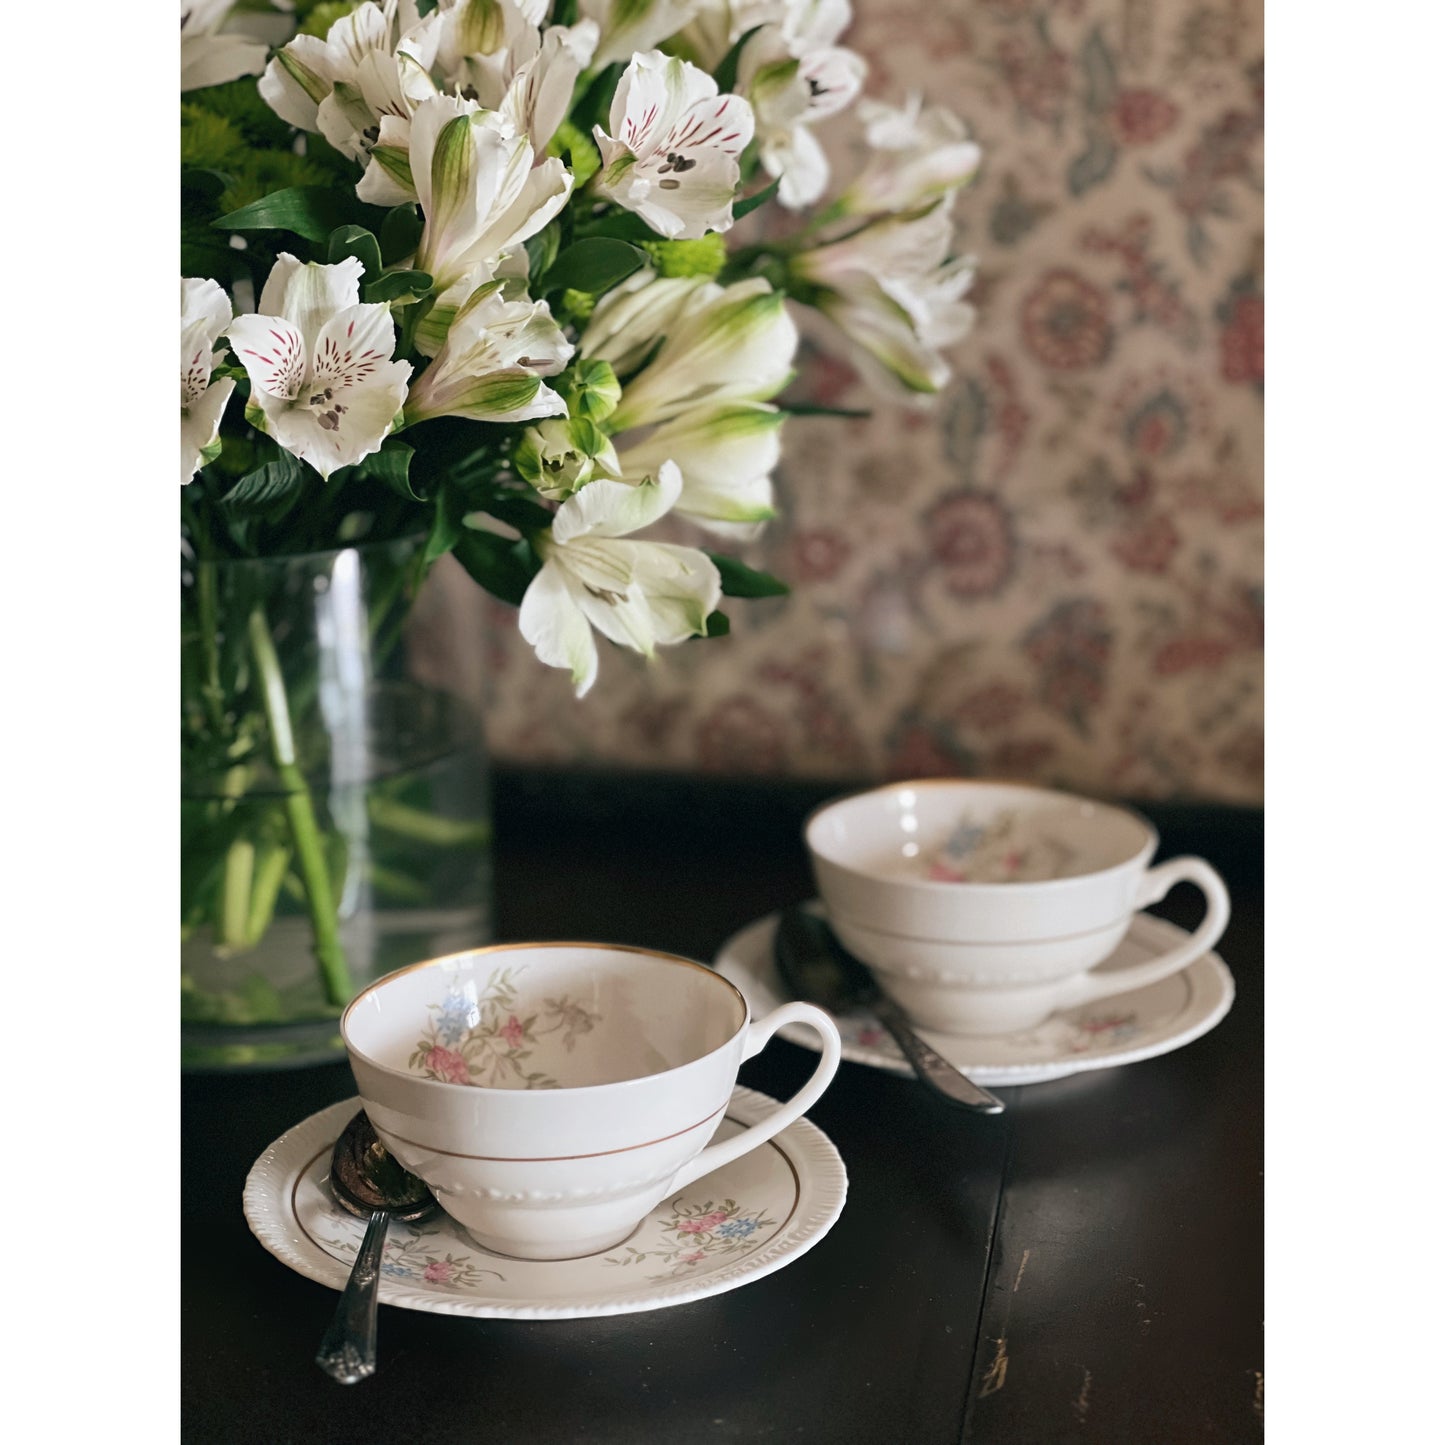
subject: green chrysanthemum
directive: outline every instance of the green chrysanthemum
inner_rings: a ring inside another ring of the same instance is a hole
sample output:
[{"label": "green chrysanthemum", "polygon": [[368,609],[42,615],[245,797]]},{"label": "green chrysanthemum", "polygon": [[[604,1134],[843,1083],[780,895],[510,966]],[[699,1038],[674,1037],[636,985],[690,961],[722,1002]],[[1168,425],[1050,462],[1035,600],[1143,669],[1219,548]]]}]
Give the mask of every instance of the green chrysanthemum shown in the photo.
[{"label": "green chrysanthemum", "polygon": [[591,316],[599,298],[591,293],[569,288],[563,291],[561,297],[561,306],[570,317],[578,322],[584,322]]},{"label": "green chrysanthemum", "polygon": [[230,168],[231,182],[221,196],[219,206],[221,215],[253,203],[274,191],[296,186],[325,184],[329,178],[328,171],[306,157],[289,152],[251,152],[240,164]]},{"label": "green chrysanthemum", "polygon": [[690,277],[715,278],[728,260],[725,238],[717,232],[711,232],[697,239],[675,240],[646,240],[638,243],[651,259],[655,269],[660,276],[670,278]]},{"label": "green chrysanthemum", "polygon": [[299,33],[324,39],[332,24],[352,12],[361,0],[323,0],[311,8],[298,28]]},{"label": "green chrysanthemum", "polygon": [[188,107],[209,112],[228,121],[252,147],[290,149],[292,130],[261,98],[254,77],[245,77],[236,81],[191,92],[186,103]]},{"label": "green chrysanthemum", "polygon": [[245,138],[230,121],[199,104],[184,101],[181,106],[181,162],[183,166],[226,171],[243,162],[250,151]]},{"label": "green chrysanthemum", "polygon": [[587,183],[600,167],[600,159],[596,147],[586,133],[569,121],[564,119],[558,127],[548,147],[549,154],[560,157],[567,161],[575,178],[574,193]]}]

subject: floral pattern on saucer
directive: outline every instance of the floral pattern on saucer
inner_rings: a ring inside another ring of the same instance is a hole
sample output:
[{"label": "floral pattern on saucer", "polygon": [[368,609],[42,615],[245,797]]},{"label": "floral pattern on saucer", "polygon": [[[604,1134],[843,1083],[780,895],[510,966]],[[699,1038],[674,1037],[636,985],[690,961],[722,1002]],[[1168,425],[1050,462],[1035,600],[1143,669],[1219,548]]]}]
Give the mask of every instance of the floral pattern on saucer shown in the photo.
[{"label": "floral pattern on saucer", "polygon": [[[418,1228],[412,1225],[393,1223],[384,1247],[381,1274],[385,1277],[407,1281],[427,1289],[476,1288],[486,1275],[504,1281],[506,1277],[497,1270],[482,1266],[467,1252],[456,1253],[444,1246],[455,1241],[455,1232],[444,1227]],[[354,1258],[361,1244],[362,1228],[353,1226],[349,1217],[347,1233],[334,1237],[318,1235],[319,1242],[339,1256]]]},{"label": "floral pattern on saucer", "polygon": [[[783,1268],[816,1244],[837,1220],[846,1199],[847,1173],[834,1147],[816,1126],[800,1118],[768,1142],[661,1201],[622,1245],[575,1259],[544,1261],[503,1258],[480,1247],[442,1213],[414,1225],[393,1224],[378,1287],[380,1302],[434,1313],[526,1320],[599,1317],[662,1308],[723,1293]],[[354,1097],[331,1106],[290,1129],[259,1157],[245,1182],[244,1205],[247,1222],[264,1248],[290,1268],[333,1289],[343,1289],[364,1233],[365,1222],[341,1210],[328,1186],[329,1162],[335,1138],[360,1105]],[[752,1090],[736,1087],[714,1139],[722,1141],[768,1117],[778,1102]]]},{"label": "floral pattern on saucer", "polygon": [[432,1080],[488,1087],[520,1084],[526,1088],[557,1088],[559,1082],[545,1071],[529,1067],[539,1038],[560,1033],[559,1043],[570,1053],[579,1034],[589,1032],[602,1018],[566,995],[544,999],[542,1008],[519,1017],[516,975],[524,970],[511,965],[494,971],[479,992],[472,982],[454,981],[442,1003],[428,1006],[433,1016],[428,1032],[420,1038],[408,1061],[408,1068]]},{"label": "floral pattern on saucer", "polygon": [[671,1216],[660,1228],[676,1238],[659,1249],[641,1250],[628,1244],[620,1256],[608,1255],[605,1263],[620,1266],[638,1265],[652,1260],[668,1267],[661,1272],[646,1275],[651,1280],[670,1279],[686,1273],[703,1263],[726,1257],[749,1253],[763,1243],[778,1223],[762,1210],[747,1210],[732,1199],[689,1204],[679,1199],[673,1202]]}]

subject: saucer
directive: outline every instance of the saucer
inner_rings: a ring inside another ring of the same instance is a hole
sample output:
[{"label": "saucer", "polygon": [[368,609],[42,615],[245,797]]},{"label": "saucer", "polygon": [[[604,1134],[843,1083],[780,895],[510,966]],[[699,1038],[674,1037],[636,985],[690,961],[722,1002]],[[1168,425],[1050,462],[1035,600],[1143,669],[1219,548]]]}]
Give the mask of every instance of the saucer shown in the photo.
[{"label": "saucer", "polygon": [[[769,1141],[667,1198],[619,1246],[566,1262],[521,1260],[485,1251],[443,1213],[415,1225],[391,1224],[378,1294],[382,1303],[441,1314],[534,1320],[585,1318],[644,1311],[687,1303],[738,1288],[792,1263],[821,1239],[840,1216],[848,1182],[842,1159],[823,1131],[800,1118]],[[292,1270],[338,1291],[345,1285],[366,1225],[336,1205],[327,1183],[332,1145],[361,1102],[354,1097],[321,1111],[288,1130],[259,1157],[246,1179],[242,1205],[250,1228],[264,1247]],[[765,1117],[777,1103],[759,1092],[737,1086],[713,1141],[720,1142]]]},{"label": "saucer", "polygon": [[[1232,975],[1218,955],[1210,951],[1166,980],[1073,1009],[1057,1012],[1036,1028],[1009,1034],[965,1037],[919,1030],[921,1037],[976,1082],[988,1086],[1038,1083],[1146,1059],[1178,1049],[1215,1027],[1228,1011],[1235,995]],[[743,993],[756,1019],[793,997],[780,978],[773,957],[775,913],[745,927],[725,943],[712,965]],[[912,1077],[913,1071],[893,1040],[871,1015],[860,1012],[837,1017],[844,1059]],[[1102,972],[1146,962],[1189,937],[1184,931],[1153,915],[1138,914],[1117,951],[1096,968]],[[818,1045],[810,1030],[787,1024],[778,1031],[783,1038],[817,1052]],[[821,914],[821,903],[808,905]]]}]

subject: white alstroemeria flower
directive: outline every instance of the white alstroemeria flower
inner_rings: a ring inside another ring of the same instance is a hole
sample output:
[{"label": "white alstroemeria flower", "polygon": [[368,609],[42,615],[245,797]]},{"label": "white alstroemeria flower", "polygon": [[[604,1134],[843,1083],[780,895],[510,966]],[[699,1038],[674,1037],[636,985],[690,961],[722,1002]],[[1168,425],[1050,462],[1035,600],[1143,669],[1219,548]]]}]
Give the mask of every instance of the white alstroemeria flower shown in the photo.
[{"label": "white alstroemeria flower", "polygon": [[954,236],[946,202],[940,202],[922,216],[884,218],[845,238],[799,254],[790,261],[791,274],[816,287],[815,305],[914,393],[935,393],[947,382],[951,369],[938,352],[964,338],[972,326],[975,310],[961,298],[972,283],[976,263],[970,256],[947,260]]},{"label": "white alstroemeria flower", "polygon": [[[388,171],[404,199],[420,201],[425,224],[413,265],[433,277],[438,294],[447,291],[479,264],[490,264],[543,228],[565,203],[572,190],[573,177],[557,157],[535,166],[533,148],[502,113],[481,110],[475,102],[441,95],[419,106],[408,124],[394,117],[383,117],[380,140],[372,155],[374,164],[385,147]],[[406,151],[391,150],[392,141],[405,141]]]},{"label": "white alstroemeria flower", "polygon": [[903,108],[895,108],[865,98],[858,107],[872,153],[862,173],[853,180],[837,203],[839,213],[863,215],[913,210],[954,192],[973,179],[981,160],[981,149],[969,138],[962,120],[941,106],[923,107],[920,96],[914,93]]},{"label": "white alstroemeria flower", "polygon": [[515,70],[500,107],[520,133],[526,135],[538,155],[542,154],[570,110],[574,88],[579,75],[591,64],[598,42],[598,29],[594,21],[584,20],[570,27],[552,26],[543,32],[539,52]]},{"label": "white alstroemeria flower", "polygon": [[181,485],[188,483],[198,469],[219,454],[218,434],[221,417],[235,384],[231,378],[211,382],[212,371],[224,361],[225,351],[212,351],[232,317],[231,303],[224,290],[212,279],[181,278]]},{"label": "white alstroemeria flower", "polygon": [[261,73],[266,64],[267,46],[241,34],[221,33],[236,0],[181,0],[181,92],[185,92]]},{"label": "white alstroemeria flower", "polygon": [[616,373],[625,373],[635,368],[697,298],[707,299],[705,289],[713,284],[700,277],[660,278],[648,268],[643,268],[601,297],[590,316],[579,345],[580,355],[607,361]]},{"label": "white alstroemeria flower", "polygon": [[702,0],[699,9],[678,39],[687,47],[685,52],[711,73],[715,71],[733,45],[747,33],[763,26],[783,27],[791,40],[800,42],[793,54],[834,44],[852,20],[850,0]]},{"label": "white alstroemeria flower", "polygon": [[602,36],[594,62],[600,66],[633,57],[636,52],[650,50],[683,29],[703,7],[705,0],[580,0],[579,13],[598,24]]},{"label": "white alstroemeria flower", "polygon": [[603,166],[592,182],[599,193],[641,216],[653,230],[670,239],[700,237],[710,230],[725,231],[733,225],[732,202],[740,177],[737,157],[752,137],[754,124],[751,106],[740,95],[719,96],[716,81],[697,67],[656,50],[634,56],[617,86],[609,115],[610,135],[597,126],[593,127]]},{"label": "white alstroemeria flower", "polygon": [[[635,427],[659,424],[692,409],[740,401],[769,400],[791,379],[793,358],[798,339],[797,329],[786,309],[784,296],[759,277],[721,287],[709,282],[697,287],[670,326],[652,361],[624,384],[621,399],[606,425],[613,434]],[[618,365],[607,346],[591,348],[584,336],[583,352]]]},{"label": "white alstroemeria flower", "polygon": [[235,318],[226,334],[251,379],[252,393],[246,419],[325,477],[377,451],[400,413],[412,367],[408,363],[391,360],[396,340],[389,308],[384,304],[358,304],[363,266],[354,256],[335,264],[303,263],[283,252],[271,270],[259,302],[258,313]]},{"label": "white alstroemeria flower", "polygon": [[542,301],[505,300],[500,282],[492,282],[475,291],[455,315],[439,353],[413,385],[405,403],[405,419],[408,424],[444,415],[494,422],[518,422],[567,413],[566,402],[541,379],[563,371],[574,350]]},{"label": "white alstroemeria flower", "polygon": [[352,80],[335,82],[331,92],[317,107],[317,127],[335,149],[369,166],[372,152],[378,143],[383,119],[409,125],[410,117],[421,104],[440,93],[427,68],[428,34],[420,32],[402,38],[394,54],[382,49],[369,50],[358,63]]},{"label": "white alstroemeria flower", "polygon": [[677,467],[665,461],[654,480],[635,485],[607,480],[592,480],[557,509],[550,534],[535,540],[544,564],[521,601],[519,629],[545,665],[569,669],[580,698],[594,683],[599,660],[593,628],[614,642],[652,657],[655,647],[706,634],[706,621],[721,599],[721,581],[715,565],[699,550],[675,545],[622,539],[665,515],[677,501],[683,484]]},{"label": "white alstroemeria flower", "polygon": [[416,22],[414,5],[398,11],[398,0],[368,0],[330,25],[326,39],[298,34],[271,59],[258,85],[258,92],[281,118],[300,129],[322,134],[338,149],[358,160],[366,158],[382,116],[404,116],[437,90],[428,73],[436,53],[437,27],[435,15]]},{"label": "white alstroemeria flower", "polygon": [[[766,26],[749,39],[739,59],[738,89],[750,99],[756,118],[761,160],[769,175],[780,178],[779,201],[793,210],[813,204],[825,191],[830,173],[825,153],[809,127],[851,105],[861,90],[867,67],[857,54],[837,46],[811,44],[816,28],[804,38],[789,33],[787,27]],[[847,22],[847,5],[843,4],[842,24]]]},{"label": "white alstroemeria flower", "polygon": [[546,5],[525,7],[512,0],[444,0],[434,13],[440,31],[435,66],[445,88],[479,103],[484,109],[498,109],[516,71],[539,53],[541,17],[531,13]]},{"label": "white alstroemeria flower", "polygon": [[632,482],[656,473],[669,458],[680,468],[683,486],[674,510],[708,529],[735,536],[742,527],[751,532],[774,516],[772,474],[780,458],[783,414],[775,407],[759,403],[738,402],[686,412],[651,430],[642,440],[630,444],[625,436],[617,439],[616,469],[623,480]]},{"label": "white alstroemeria flower", "polygon": [[519,134],[526,136],[539,157],[569,111],[576,80],[592,61],[598,38],[598,26],[589,19],[569,27],[554,26],[540,32],[535,21],[511,0],[458,0],[449,8],[434,13],[439,27],[436,67],[446,86],[466,99],[476,101],[483,109],[504,111]]}]

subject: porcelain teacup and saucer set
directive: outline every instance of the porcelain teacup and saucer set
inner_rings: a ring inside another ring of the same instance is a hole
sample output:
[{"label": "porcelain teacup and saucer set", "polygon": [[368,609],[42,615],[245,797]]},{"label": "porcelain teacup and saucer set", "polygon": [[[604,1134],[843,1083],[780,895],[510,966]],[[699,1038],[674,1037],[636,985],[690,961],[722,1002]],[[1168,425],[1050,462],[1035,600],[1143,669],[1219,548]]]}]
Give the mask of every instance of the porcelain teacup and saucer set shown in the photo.
[{"label": "porcelain teacup and saucer set", "polygon": [[[359,1094],[289,1129],[252,1167],[243,1196],[247,1220],[264,1247],[298,1272],[339,1290],[346,1285],[363,1238],[363,1221],[341,1206],[329,1178],[334,1144],[361,1107],[384,1148],[425,1185],[442,1209],[415,1223],[391,1223],[380,1265],[380,1302],[440,1313],[530,1320],[611,1315],[680,1304],[744,1285],[796,1260],[825,1234],[842,1211],[848,1178],[835,1147],[803,1114],[828,1087],[840,1063],[840,1037],[828,1013],[803,1002],[782,1003],[757,1018],[735,985],[701,963],[644,949],[591,943],[536,943],[481,948],[405,967],[367,988],[348,1005],[340,1027]],[[739,1067],[783,1028],[806,1031],[822,1057],[804,1088],[783,1104],[736,1084]]]},{"label": "porcelain teacup and saucer set", "polygon": [[[838,1016],[789,995],[772,961],[776,914],[734,935],[711,966],[646,949],[591,943],[501,944],[418,963],[374,983],[349,1004],[340,1025],[359,1095],[306,1119],[277,1140],[252,1167],[243,1197],[247,1220],[265,1248],[303,1275],[341,1290],[362,1245],[363,1221],[339,1205],[329,1177],[333,1145],[361,1107],[389,1153],[426,1186],[443,1212],[390,1227],[380,1268],[380,1301],[440,1313],[514,1319],[578,1318],[656,1309],[732,1290],[794,1262],[833,1226],[845,1202],[847,1175],[834,1145],[803,1115],[829,1085],[842,1058],[901,1073],[911,1067],[867,1013]],[[833,801],[810,816],[804,832],[828,925],[932,1048],[978,1084],[1027,1084],[1149,1057],[1180,1047],[1219,1022],[1234,997],[1230,972],[1211,950],[1228,921],[1228,892],[1215,871],[1198,857],[1151,865],[1159,841],[1151,825],[1132,811],[1034,787],[942,780],[891,785]],[[822,1055],[808,1083],[783,1104],[736,1084],[739,1068],[777,1033]],[[1186,880],[1204,891],[1206,915],[1192,935],[1140,911]]]},{"label": "porcelain teacup and saucer set", "polygon": [[[892,784],[829,802],[809,816],[804,832],[821,901],[814,904],[845,949],[868,966],[881,990],[902,1010],[924,1041],[978,1085],[1037,1083],[1152,1057],[1183,1046],[1218,1024],[1233,1003],[1233,978],[1213,949],[1229,920],[1228,890],[1216,871],[1200,857],[1182,857],[1152,866],[1159,839],[1152,825],[1131,810],[1029,785],[942,779]],[[762,1011],[791,996],[772,960],[777,915],[757,921],[728,941],[714,964]],[[838,1018],[844,1058],[902,1074],[913,1069],[875,1018],[861,1012]],[[1205,916],[1191,935],[1142,911],[1184,881],[1205,894]],[[783,1036],[807,1047],[808,1036],[784,1027]]]}]

